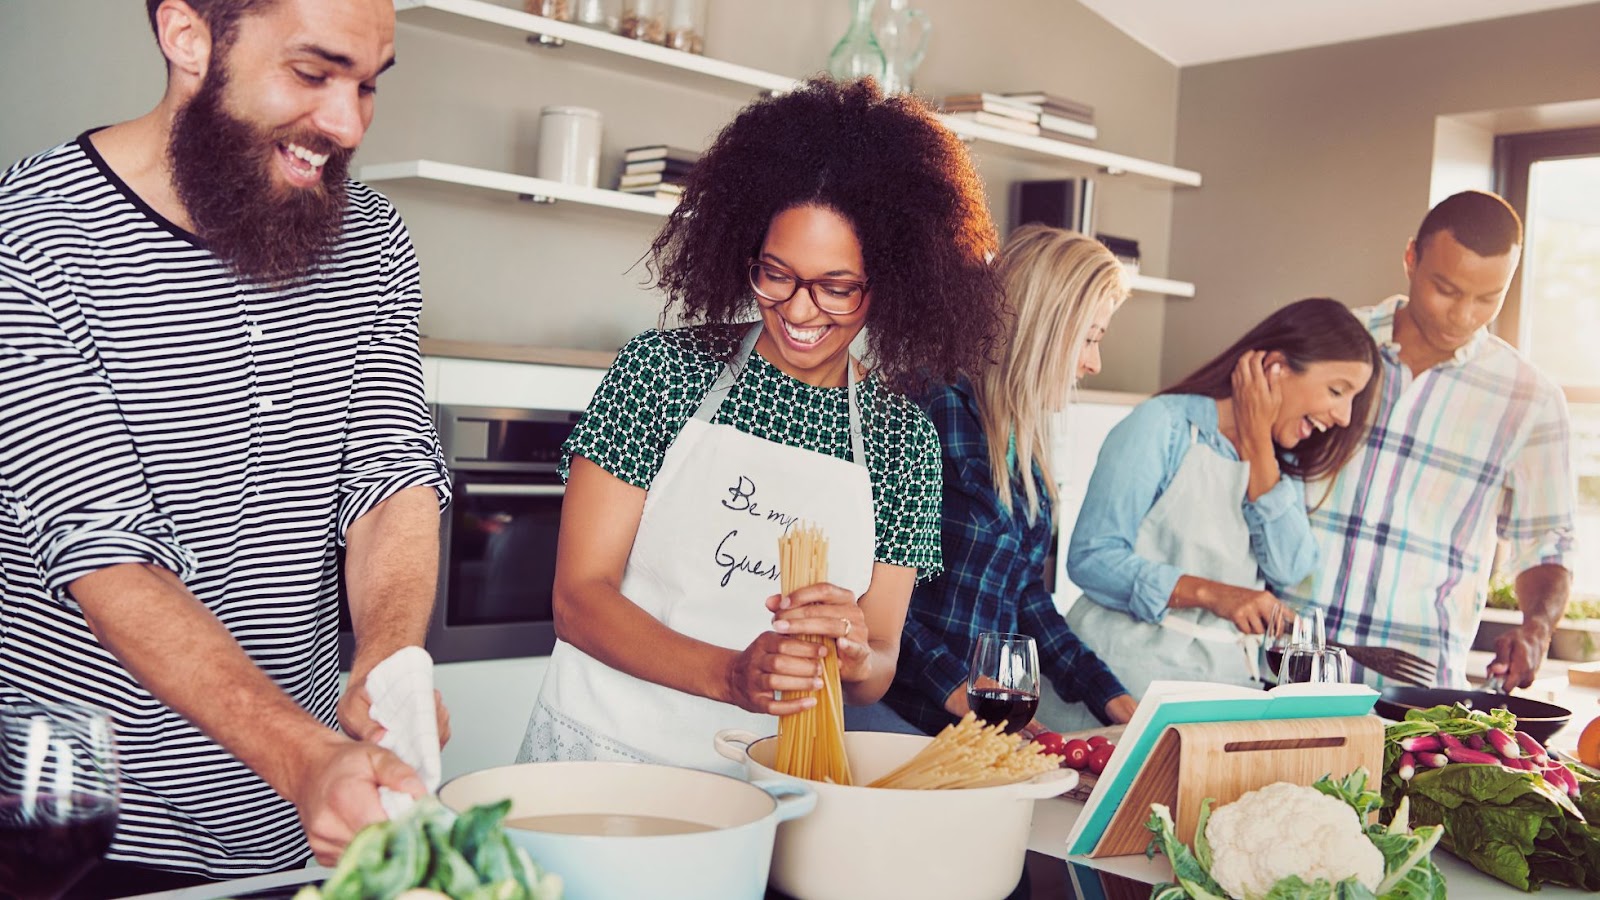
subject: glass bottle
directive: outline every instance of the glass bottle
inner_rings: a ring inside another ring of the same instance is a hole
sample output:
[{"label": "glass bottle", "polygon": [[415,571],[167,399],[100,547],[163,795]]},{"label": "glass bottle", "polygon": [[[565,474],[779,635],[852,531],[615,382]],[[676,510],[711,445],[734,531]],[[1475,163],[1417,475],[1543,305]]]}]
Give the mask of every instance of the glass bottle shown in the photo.
[{"label": "glass bottle", "polygon": [[623,8],[618,33],[622,36],[657,44],[665,43],[666,21],[666,0],[624,0]]},{"label": "glass bottle", "polygon": [[849,29],[832,50],[828,63],[828,72],[837,80],[851,80],[869,76],[881,82],[885,72],[886,58],[874,35],[871,20],[875,0],[846,0],[851,9],[851,23]]},{"label": "glass bottle", "polygon": [[532,14],[566,22],[574,21],[574,0],[524,0],[524,9]]},{"label": "glass bottle", "polygon": [[613,31],[617,25],[617,20],[610,10],[611,4],[606,0],[577,0],[576,23],[592,28],[608,31]]},{"label": "glass bottle", "polygon": [[696,54],[703,54],[708,0],[671,0],[670,12],[668,16],[665,43],[668,47]]},{"label": "glass bottle", "polygon": [[913,90],[913,73],[924,59],[932,29],[931,22],[925,11],[908,8],[909,0],[888,0],[888,9],[877,32],[877,38],[886,60],[885,74],[880,81],[884,94],[909,93]]}]

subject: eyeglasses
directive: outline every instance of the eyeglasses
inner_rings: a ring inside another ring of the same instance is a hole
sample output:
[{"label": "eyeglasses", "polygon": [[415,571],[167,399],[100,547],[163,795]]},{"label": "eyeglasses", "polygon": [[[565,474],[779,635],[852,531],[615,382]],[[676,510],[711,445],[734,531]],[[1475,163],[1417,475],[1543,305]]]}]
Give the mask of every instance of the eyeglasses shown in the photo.
[{"label": "eyeglasses", "polygon": [[868,282],[863,281],[832,279],[802,279],[792,272],[779,266],[752,259],[749,263],[748,278],[759,300],[775,305],[790,301],[803,286],[808,290],[813,303],[824,312],[834,315],[849,315],[860,308],[867,294]]}]

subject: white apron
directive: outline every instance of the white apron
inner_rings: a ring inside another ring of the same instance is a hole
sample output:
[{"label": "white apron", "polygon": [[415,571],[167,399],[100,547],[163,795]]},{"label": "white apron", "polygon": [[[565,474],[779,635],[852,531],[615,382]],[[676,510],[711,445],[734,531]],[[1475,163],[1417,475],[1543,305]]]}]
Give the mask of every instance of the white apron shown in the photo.
[{"label": "white apron", "polygon": [[[1264,586],[1241,507],[1248,490],[1249,468],[1246,462],[1227,459],[1198,440],[1198,430],[1191,425],[1191,446],[1174,478],[1140,524],[1133,551],[1142,558],[1173,564],[1184,574],[1257,590]],[[1169,609],[1160,624],[1143,622],[1127,613],[1100,605],[1087,597],[1079,597],[1065,616],[1074,633],[1095,652],[1138,700],[1153,680],[1204,680],[1258,687],[1260,639],[1243,634],[1228,620],[1198,608]]]},{"label": "white apron", "polygon": [[[820,526],[829,543],[829,581],[859,597],[869,587],[874,559],[875,533],[871,479],[865,462],[854,362],[846,364],[853,462],[769,441],[711,421],[749,360],[762,327],[758,322],[669,448],[646,496],[638,531],[623,574],[620,593],[670,628],[684,635],[733,650],[743,650],[772,624],[765,598],[779,592],[778,541],[790,525],[803,520]],[[684,766],[738,775],[743,768],[713,751],[713,735],[720,729],[739,728],[763,735],[776,733],[777,719],[638,679],[601,663],[564,641],[557,642],[517,761],[584,760],[640,761]],[[648,646],[632,652],[660,652]]]}]

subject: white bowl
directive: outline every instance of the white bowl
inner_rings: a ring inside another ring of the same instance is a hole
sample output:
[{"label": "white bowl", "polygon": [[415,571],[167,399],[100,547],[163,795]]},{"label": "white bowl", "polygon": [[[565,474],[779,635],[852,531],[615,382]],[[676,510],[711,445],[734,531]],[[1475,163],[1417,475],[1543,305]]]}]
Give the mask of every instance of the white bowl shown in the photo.
[{"label": "white bowl", "polygon": [[456,778],[439,789],[440,802],[456,812],[509,797],[513,802],[506,821],[533,816],[581,815],[642,816],[688,821],[711,829],[695,833],[663,835],[558,833],[506,825],[507,836],[564,881],[563,900],[611,900],[633,897],[691,900],[761,898],[765,891],[777,823],[810,813],[816,802],[814,791],[790,781],[752,784],[730,776],[676,767],[596,761],[521,764],[479,771]]},{"label": "white bowl", "polygon": [[[752,780],[789,782],[810,787],[817,795],[816,811],[808,817],[779,826],[770,877],[773,887],[803,900],[851,900],[874,897],[923,897],[944,900],[997,900],[1011,894],[1022,874],[1035,799],[1058,796],[1077,785],[1077,771],[1063,768],[1017,784],[983,788],[940,790],[899,790],[837,785],[795,778],[774,771],[777,737],[758,738],[749,732],[726,730],[717,734],[714,745],[723,756],[743,763]],[[845,745],[853,779],[864,784],[891,772],[933,740],[927,736],[871,732],[846,732]]]}]

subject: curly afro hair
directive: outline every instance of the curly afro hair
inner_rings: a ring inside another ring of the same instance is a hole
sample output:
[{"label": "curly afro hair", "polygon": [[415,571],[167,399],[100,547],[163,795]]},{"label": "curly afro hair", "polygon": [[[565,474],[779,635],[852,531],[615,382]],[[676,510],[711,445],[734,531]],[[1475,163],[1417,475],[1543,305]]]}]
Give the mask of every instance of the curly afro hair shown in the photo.
[{"label": "curly afro hair", "polygon": [[755,307],[747,276],[747,261],[758,254],[773,216],[793,207],[815,205],[835,211],[851,223],[861,244],[871,296],[867,320],[868,349],[878,377],[891,389],[913,393],[932,379],[948,381],[988,360],[1004,314],[1003,289],[989,261],[998,245],[980,180],[964,145],[917,100],[903,96],[884,97],[871,79],[840,83],[820,76],[785,94],[755,102],[727,125],[691,171],[680,202],[652,244],[648,270],[668,297],[664,319],[676,306],[687,323],[726,323],[748,320]]}]

